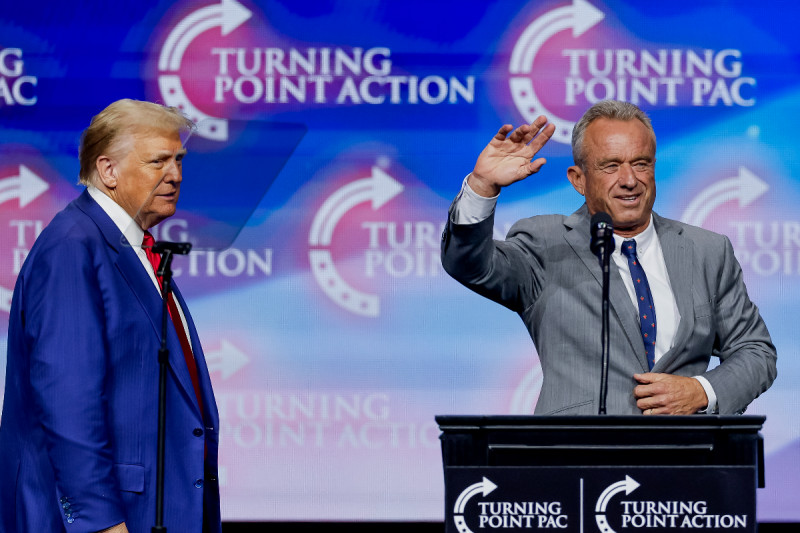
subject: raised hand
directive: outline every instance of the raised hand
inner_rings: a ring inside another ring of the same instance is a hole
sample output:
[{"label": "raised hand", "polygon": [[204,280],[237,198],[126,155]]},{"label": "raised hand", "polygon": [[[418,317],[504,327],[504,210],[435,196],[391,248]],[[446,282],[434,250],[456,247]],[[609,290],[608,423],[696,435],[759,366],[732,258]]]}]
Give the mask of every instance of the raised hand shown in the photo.
[{"label": "raised hand", "polygon": [[556,126],[547,123],[546,116],[540,116],[530,124],[524,124],[512,131],[513,126],[508,124],[502,126],[498,132],[480,154],[468,182],[471,188],[481,196],[492,197],[498,195],[501,188],[526,178],[539,171],[546,161],[543,157],[532,160],[537,153],[553,135]]}]

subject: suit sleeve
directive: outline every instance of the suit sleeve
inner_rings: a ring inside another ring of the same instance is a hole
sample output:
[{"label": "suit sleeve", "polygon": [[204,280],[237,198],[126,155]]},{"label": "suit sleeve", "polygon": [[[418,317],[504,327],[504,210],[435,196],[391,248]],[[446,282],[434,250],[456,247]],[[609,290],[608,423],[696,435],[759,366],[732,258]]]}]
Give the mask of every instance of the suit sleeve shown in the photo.
[{"label": "suit sleeve", "polygon": [[543,263],[539,253],[542,243],[531,219],[522,219],[511,228],[505,241],[493,241],[494,214],[488,218],[475,224],[456,224],[450,216],[442,238],[441,253],[443,267],[452,277],[472,290],[516,312],[521,312],[533,303],[543,283],[544,273]]},{"label": "suit sleeve", "polygon": [[742,270],[734,255],[730,241],[725,236],[723,258],[714,299],[714,318],[717,332],[713,354],[719,357],[720,365],[704,374],[716,392],[719,414],[735,414],[744,412],[748,404],[771,386],[777,374],[776,362],[777,354],[766,326],[755,304],[749,299],[742,275]]},{"label": "suit sleeve", "polygon": [[53,467],[58,501],[52,504],[60,506],[66,530],[72,532],[97,531],[125,521],[125,515],[113,471],[107,403],[109,378],[109,362],[104,330],[106,312],[97,273],[97,268],[110,268],[96,265],[90,244],[74,239],[64,239],[39,249],[34,268],[24,281],[22,307],[25,343],[30,357],[30,378],[37,415],[46,435],[48,454]]}]

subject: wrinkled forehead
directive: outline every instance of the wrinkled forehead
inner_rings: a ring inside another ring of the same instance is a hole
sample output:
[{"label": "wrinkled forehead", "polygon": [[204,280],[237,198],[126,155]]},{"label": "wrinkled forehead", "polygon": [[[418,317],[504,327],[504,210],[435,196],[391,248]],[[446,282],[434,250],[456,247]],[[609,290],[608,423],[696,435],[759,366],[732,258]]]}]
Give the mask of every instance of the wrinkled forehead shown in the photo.
[{"label": "wrinkled forehead", "polygon": [[172,154],[185,153],[185,145],[189,133],[184,134],[180,129],[165,127],[145,125],[137,125],[132,127],[118,139],[113,150],[123,156],[129,153],[168,153]]},{"label": "wrinkled forehead", "polygon": [[613,153],[618,155],[629,154],[639,156],[646,155],[655,158],[656,140],[653,132],[637,119],[627,120],[620,120],[604,118],[599,118],[588,125],[584,139],[586,156],[598,157],[602,158]]}]

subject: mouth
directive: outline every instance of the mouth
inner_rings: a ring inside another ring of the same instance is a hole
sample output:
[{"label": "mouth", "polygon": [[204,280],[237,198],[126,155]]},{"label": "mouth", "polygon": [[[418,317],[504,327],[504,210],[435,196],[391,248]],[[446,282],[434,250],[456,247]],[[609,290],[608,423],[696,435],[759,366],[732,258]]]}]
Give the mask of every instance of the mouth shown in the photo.
[{"label": "mouth", "polygon": [[637,205],[641,197],[641,194],[630,194],[617,196],[616,195],[615,199],[620,202],[624,205],[629,206],[633,206]]},{"label": "mouth", "polygon": [[156,197],[169,201],[173,201],[177,200],[178,196],[178,191],[176,190],[174,191],[173,191],[162,193],[157,194]]}]

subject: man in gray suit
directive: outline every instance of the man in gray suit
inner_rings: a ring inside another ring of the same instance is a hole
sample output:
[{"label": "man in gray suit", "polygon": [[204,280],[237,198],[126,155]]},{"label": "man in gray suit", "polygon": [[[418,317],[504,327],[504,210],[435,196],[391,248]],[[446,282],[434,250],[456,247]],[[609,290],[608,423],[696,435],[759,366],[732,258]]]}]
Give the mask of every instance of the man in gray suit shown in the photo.
[{"label": "man in gray suit", "polygon": [[[452,205],[442,244],[442,261],[446,271],[464,285],[520,314],[539,353],[544,380],[536,408],[536,414],[597,414],[601,371],[601,308],[602,274],[598,259],[590,249],[590,216],[606,211],[613,220],[615,249],[611,257],[610,296],[610,356],[607,410],[609,414],[688,414],[700,412],[725,414],[742,413],[750,402],[769,387],[776,376],[776,352],[760,314],[749,298],[730,241],[724,236],[658,216],[652,209],[656,197],[655,172],[656,138],[649,118],[634,104],[605,100],[591,107],[575,126],[572,138],[574,165],[566,171],[570,182],[586,203],[570,216],[542,215],[520,220],[511,228],[505,241],[493,241],[494,207],[501,189],[538,172],[547,161],[535,157],[556,129],[542,115],[529,125],[504,125],[485,148]],[[708,370],[711,356],[719,358],[720,365]]]}]

